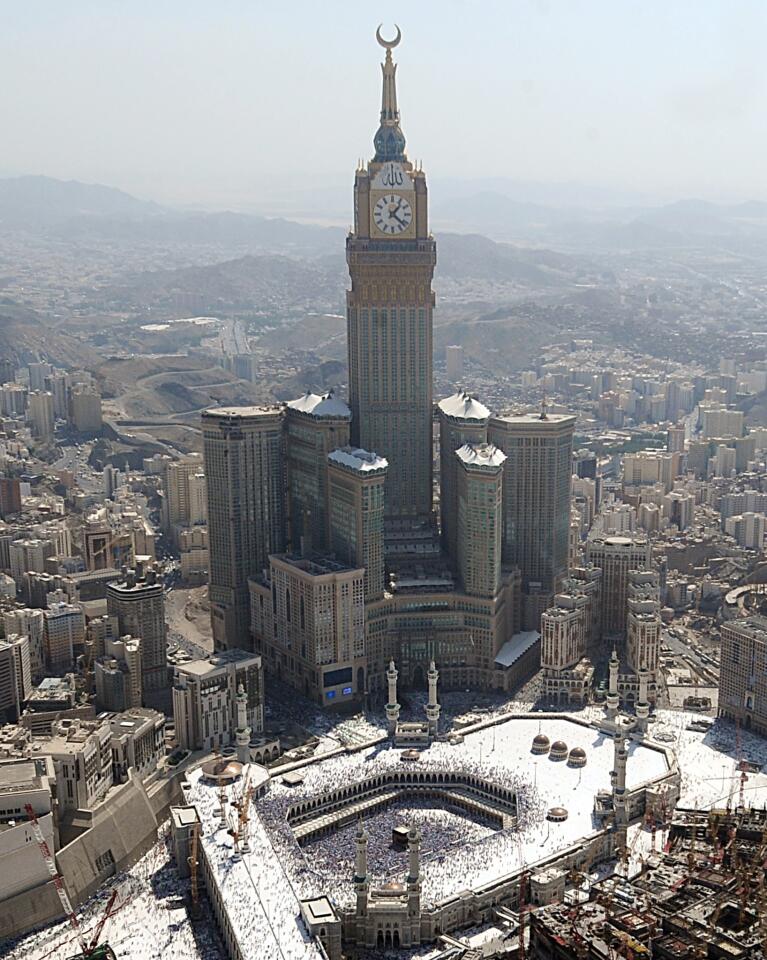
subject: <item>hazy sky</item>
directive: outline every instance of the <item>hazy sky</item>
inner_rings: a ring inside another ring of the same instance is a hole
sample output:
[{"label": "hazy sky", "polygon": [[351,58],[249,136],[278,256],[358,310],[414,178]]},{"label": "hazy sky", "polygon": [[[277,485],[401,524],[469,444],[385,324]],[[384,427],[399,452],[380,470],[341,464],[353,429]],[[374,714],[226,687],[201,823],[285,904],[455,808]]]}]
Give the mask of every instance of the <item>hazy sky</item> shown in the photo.
[{"label": "hazy sky", "polygon": [[97,0],[3,0],[0,36],[0,176],[34,173],[110,184],[159,201],[217,206],[267,202],[288,192],[349,185],[357,157],[370,157],[380,106],[380,50],[373,35],[380,19],[387,35],[396,20],[404,33],[397,54],[400,110],[410,158],[422,158],[430,178],[507,177],[520,180],[586,182],[666,197],[767,198],[767,0],[428,0],[367,4],[329,0]]}]

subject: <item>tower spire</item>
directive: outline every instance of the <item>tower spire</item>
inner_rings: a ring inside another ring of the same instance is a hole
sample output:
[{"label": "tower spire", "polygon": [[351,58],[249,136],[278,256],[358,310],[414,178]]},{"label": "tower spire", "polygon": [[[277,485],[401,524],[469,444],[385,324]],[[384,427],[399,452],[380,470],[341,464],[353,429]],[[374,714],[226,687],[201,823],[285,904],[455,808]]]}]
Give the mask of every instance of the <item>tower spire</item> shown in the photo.
[{"label": "tower spire", "polygon": [[376,154],[373,162],[405,161],[405,139],[399,125],[399,114],[396,89],[396,71],[397,67],[392,58],[392,51],[401,41],[401,29],[396,25],[396,37],[389,41],[381,36],[381,24],[375,33],[377,41],[386,51],[385,60],[381,67],[383,76],[382,93],[382,103],[379,128],[374,139]]}]

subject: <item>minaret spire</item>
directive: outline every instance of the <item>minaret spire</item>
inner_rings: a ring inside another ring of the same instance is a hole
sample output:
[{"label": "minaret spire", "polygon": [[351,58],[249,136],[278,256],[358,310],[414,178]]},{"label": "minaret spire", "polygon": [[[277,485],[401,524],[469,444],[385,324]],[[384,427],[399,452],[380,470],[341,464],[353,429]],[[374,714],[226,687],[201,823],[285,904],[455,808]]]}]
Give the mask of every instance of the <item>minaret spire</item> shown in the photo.
[{"label": "minaret spire", "polygon": [[374,144],[376,151],[374,162],[397,161],[405,161],[405,139],[399,125],[399,114],[396,89],[396,71],[397,67],[392,58],[392,51],[401,41],[401,31],[397,25],[395,39],[387,40],[381,36],[381,24],[375,33],[377,41],[386,50],[385,61],[381,65],[383,77],[382,94],[382,104],[379,129],[374,139]]}]

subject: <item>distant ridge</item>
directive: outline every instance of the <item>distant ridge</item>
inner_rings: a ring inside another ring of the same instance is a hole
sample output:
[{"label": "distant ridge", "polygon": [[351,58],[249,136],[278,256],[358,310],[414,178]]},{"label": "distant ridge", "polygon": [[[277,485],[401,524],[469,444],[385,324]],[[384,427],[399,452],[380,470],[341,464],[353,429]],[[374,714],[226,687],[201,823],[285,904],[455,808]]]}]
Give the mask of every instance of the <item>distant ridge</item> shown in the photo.
[{"label": "distant ridge", "polygon": [[157,215],[164,209],[152,201],[142,201],[121,190],[97,184],[87,184],[74,180],[64,181],[44,176],[23,176],[0,180],[0,220],[18,223],[52,223],[58,220],[80,216],[106,216],[143,217]]}]

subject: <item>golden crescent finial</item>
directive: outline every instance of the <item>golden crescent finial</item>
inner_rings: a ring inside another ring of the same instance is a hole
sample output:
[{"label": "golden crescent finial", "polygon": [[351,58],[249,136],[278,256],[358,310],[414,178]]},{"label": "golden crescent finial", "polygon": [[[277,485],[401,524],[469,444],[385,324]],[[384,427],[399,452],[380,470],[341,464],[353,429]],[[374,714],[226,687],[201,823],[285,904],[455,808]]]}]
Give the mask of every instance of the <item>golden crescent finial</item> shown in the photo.
[{"label": "golden crescent finial", "polygon": [[380,23],[376,31],[376,38],[378,43],[385,49],[390,50],[396,47],[399,43],[401,39],[401,32],[399,27],[395,23],[395,27],[397,32],[396,37],[392,40],[385,40],[381,35],[381,27],[384,25]]}]

